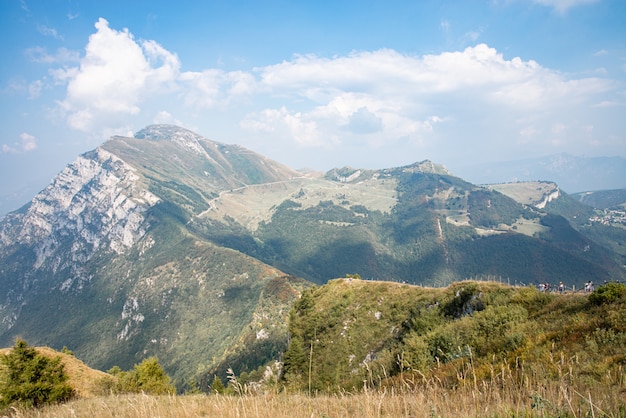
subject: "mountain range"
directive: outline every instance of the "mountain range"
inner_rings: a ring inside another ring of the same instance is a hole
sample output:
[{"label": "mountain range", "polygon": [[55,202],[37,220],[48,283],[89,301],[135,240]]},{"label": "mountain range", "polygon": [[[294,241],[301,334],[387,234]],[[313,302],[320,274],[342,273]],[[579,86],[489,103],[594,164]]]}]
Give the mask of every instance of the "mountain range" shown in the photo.
[{"label": "mountain range", "polygon": [[181,127],[153,124],[131,137],[115,136],[96,149],[79,156],[25,206],[0,219],[0,346],[10,346],[18,335],[34,344],[58,348],[67,346],[90,366],[103,370],[117,365],[126,370],[148,356],[156,355],[180,389],[191,379],[204,381],[232,366],[240,374],[279,358],[287,345],[289,311],[304,289],[347,275],[437,287],[468,278],[488,278],[515,284],[565,281],[569,288],[580,288],[588,281],[624,280],[626,231],[617,216],[606,223],[593,221],[602,212],[564,193],[556,183],[540,182],[477,186],[451,174],[441,165],[426,160],[402,167],[374,170],[345,167],[322,173],[301,173],[239,146],[214,142]]},{"label": "mountain range", "polygon": [[576,156],[564,153],[529,159],[474,164],[470,163],[461,169],[461,173],[472,182],[479,184],[531,181],[551,181],[557,183],[562,189],[571,194],[583,192],[626,188],[626,159],[619,157],[596,157]]}]

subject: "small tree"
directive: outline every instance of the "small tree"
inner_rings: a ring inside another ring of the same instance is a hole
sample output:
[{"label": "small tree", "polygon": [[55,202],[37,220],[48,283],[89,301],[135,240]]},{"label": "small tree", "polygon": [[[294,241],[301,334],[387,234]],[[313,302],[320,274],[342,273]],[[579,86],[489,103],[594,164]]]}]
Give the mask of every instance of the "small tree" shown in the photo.
[{"label": "small tree", "polygon": [[212,393],[219,394],[223,394],[225,390],[224,386],[220,378],[216,375],[214,375],[214,377],[213,381],[210,386],[211,390]]},{"label": "small tree", "polygon": [[299,375],[304,374],[307,369],[307,355],[305,351],[303,339],[299,336],[293,336],[285,353],[284,358],[284,363],[281,376],[283,380],[290,381]]},{"label": "small tree", "polygon": [[176,392],[174,387],[170,383],[171,379],[165,372],[155,356],[145,359],[139,364],[134,367],[134,370],[136,378],[136,383],[139,390],[140,391],[152,394],[172,394]]},{"label": "small tree", "polygon": [[38,407],[46,404],[64,402],[74,396],[74,390],[67,382],[67,377],[60,357],[49,358],[40,354],[22,339],[17,339],[15,345],[7,355],[3,356],[0,360],[2,366],[0,380],[0,406],[5,407],[15,403],[28,407]]},{"label": "small tree", "polygon": [[187,386],[184,392],[187,395],[194,395],[201,394],[205,393],[201,390],[196,381],[194,377],[190,378],[186,385]]}]

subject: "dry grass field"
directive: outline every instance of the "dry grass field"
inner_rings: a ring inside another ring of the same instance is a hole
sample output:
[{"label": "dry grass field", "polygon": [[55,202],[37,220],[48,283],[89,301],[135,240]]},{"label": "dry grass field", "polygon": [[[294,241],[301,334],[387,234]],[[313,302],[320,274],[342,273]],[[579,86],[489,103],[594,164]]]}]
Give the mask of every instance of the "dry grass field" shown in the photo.
[{"label": "dry grass field", "polygon": [[9,416],[21,418],[120,417],[138,418],[153,417],[169,418],[190,417],[271,417],[275,418],[350,417],[596,417],[617,418],[626,416],[626,374],[623,369],[619,375],[605,375],[600,383],[591,388],[582,381],[572,381],[570,368],[575,367],[575,362],[559,359],[562,372],[560,383],[546,384],[535,379],[541,372],[529,369],[520,373],[506,368],[494,372],[494,377],[490,382],[477,380],[471,373],[459,378],[459,387],[452,390],[443,388],[435,379],[425,380],[417,375],[403,377],[404,388],[392,387],[363,391],[356,394],[342,393],[331,395],[309,396],[302,394],[275,393],[271,391],[260,394],[244,393],[238,396],[218,395],[184,395],[174,396],[122,395],[79,399],[65,404],[23,411],[12,409]]},{"label": "dry grass field", "polygon": [[157,417],[167,418],[192,417],[266,417],[283,418],[338,417],[563,417],[624,417],[626,413],[624,407],[611,408],[617,398],[609,399],[615,396],[625,396],[617,393],[593,393],[583,394],[563,388],[544,389],[545,398],[537,393],[522,391],[515,393],[468,391],[442,392],[427,390],[401,394],[382,391],[352,395],[348,394],[311,397],[303,395],[248,395],[240,397],[221,395],[156,396],[142,395],[128,395],[76,400],[69,403],[37,410],[33,409],[25,411],[13,410],[10,416],[27,418],[40,417],[68,418],[73,417],[127,417],[134,418]]}]

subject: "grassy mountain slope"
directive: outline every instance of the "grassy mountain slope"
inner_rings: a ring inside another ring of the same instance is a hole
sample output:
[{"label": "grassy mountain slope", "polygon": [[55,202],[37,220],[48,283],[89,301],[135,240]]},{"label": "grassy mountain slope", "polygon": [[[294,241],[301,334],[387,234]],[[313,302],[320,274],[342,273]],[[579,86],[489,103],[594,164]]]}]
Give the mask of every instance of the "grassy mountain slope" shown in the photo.
[{"label": "grassy mountain slope", "polygon": [[626,189],[616,189],[612,190],[605,190],[590,192],[575,193],[573,197],[588,205],[598,209],[608,209],[614,207],[624,207],[626,204]]},{"label": "grassy mountain slope", "polygon": [[139,131],[134,138],[115,137],[103,144],[102,148],[113,153],[134,167],[146,180],[151,192],[165,201],[175,204],[191,214],[197,214],[207,209],[212,199],[216,198],[221,192],[251,185],[285,180],[300,174],[295,171],[239,146],[224,144],[208,140],[189,131],[174,126],[158,125]]},{"label": "grassy mountain slope", "polygon": [[[573,252],[595,264],[603,267],[610,277],[614,279],[623,280],[623,272],[626,265],[626,215],[622,206],[626,205],[626,200],[622,189],[609,191],[587,192],[574,195],[563,193],[554,183],[544,182],[518,182],[488,186],[504,193],[519,202],[533,205],[552,215],[563,216],[567,221],[553,216],[545,217],[541,224],[551,224],[555,226],[541,234],[545,239],[567,251]],[[575,241],[581,243],[576,247],[572,246]]]},{"label": "grassy mountain slope", "polygon": [[[249,334],[265,329],[253,368],[273,358],[286,345],[286,313],[301,285],[290,279],[282,279],[284,274],[240,253],[214,245],[190,235],[177,223],[157,215],[158,204],[151,216],[158,217],[157,224],[133,250],[122,256],[99,254],[89,264],[90,274],[97,278],[80,290],[66,292],[50,289],[43,283],[30,289],[31,299],[25,299],[19,321],[2,335],[2,345],[9,345],[16,336],[25,336],[37,343],[56,347],[69,346],[93,367],[104,370],[116,365],[127,370],[147,356],[156,355],[180,387],[190,378],[218,366],[228,353],[237,353],[245,348],[237,345],[242,340],[250,341]],[[254,315],[262,301],[274,316],[264,324]],[[277,280],[283,280],[289,297],[277,297],[271,284]],[[43,271],[42,278],[54,273]],[[254,347],[257,342],[255,337],[249,346]]]},{"label": "grassy mountain slope", "polygon": [[[194,230],[219,244],[239,250],[287,272],[321,284],[332,278],[353,272],[367,278],[440,285],[475,276],[500,276],[512,282],[531,282],[568,280],[570,285],[580,286],[591,278],[598,281],[625,277],[615,260],[565,223],[546,217],[546,211],[533,206],[522,205],[495,190],[477,187],[445,173],[421,169],[426,162],[418,165],[378,171],[347,169],[330,171],[323,179],[299,178],[268,186],[249,187],[241,191],[225,193],[213,202],[213,208],[194,220]],[[547,205],[550,187],[533,199]]]},{"label": "grassy mountain slope", "polygon": [[307,290],[296,303],[290,318],[291,343],[285,357],[285,380],[290,387],[307,390],[310,382],[311,390],[331,392],[389,385],[416,385],[433,379],[450,388],[478,381],[495,381],[505,378],[504,372],[522,378],[529,369],[533,371],[533,384],[550,385],[563,379],[570,379],[582,393],[598,384],[620,384],[626,358],[622,349],[626,341],[626,288],[614,299],[602,299],[591,302],[584,293],[555,294],[539,292],[533,288],[516,288],[491,282],[458,282],[446,288],[426,288],[394,283],[376,282],[353,279],[338,279],[318,288]]},{"label": "grassy mountain slope", "polygon": [[181,388],[188,379],[220,367],[222,362],[236,357],[246,350],[254,350],[256,357],[245,366],[254,369],[284,349],[287,339],[285,319],[290,305],[305,283],[240,252],[217,245],[187,229],[189,219],[208,208],[211,198],[226,190],[246,184],[287,179],[296,172],[241,148],[212,142],[179,127],[155,126],[138,133],[136,138],[113,138],[101,147],[82,156],[21,211],[7,216],[0,228],[0,346],[10,346],[18,335],[36,344],[59,348],[68,346],[93,367],[105,370],[115,365],[128,369],[148,356],[156,355]]}]

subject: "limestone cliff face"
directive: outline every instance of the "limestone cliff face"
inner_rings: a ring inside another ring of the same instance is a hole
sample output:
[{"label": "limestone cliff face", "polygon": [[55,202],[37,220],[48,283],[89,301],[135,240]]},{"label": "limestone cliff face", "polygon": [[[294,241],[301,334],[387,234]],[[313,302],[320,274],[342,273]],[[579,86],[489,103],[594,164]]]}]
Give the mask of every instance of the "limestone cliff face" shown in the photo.
[{"label": "limestone cliff face", "polygon": [[20,211],[9,214],[0,225],[0,256],[4,258],[2,272],[8,276],[0,284],[5,294],[0,301],[0,328],[6,330],[11,328],[19,318],[30,290],[44,280],[48,289],[65,293],[71,290],[79,292],[94,276],[85,265],[99,251],[120,254],[133,246],[145,233],[148,227],[144,213],[160,199],[149,192],[133,168],[114,155],[99,148],[79,157],[69,165],[42,191],[38,194]]},{"label": "limestone cliff face", "polygon": [[29,246],[37,253],[32,268],[37,269],[47,263],[59,267],[65,263],[86,262],[96,250],[105,249],[120,253],[129,248],[146,232],[145,211],[160,200],[149,192],[133,168],[114,155],[100,148],[79,157],[62,171],[43,191],[36,195],[23,211],[8,215],[0,230],[0,241],[5,248],[20,244]]}]

